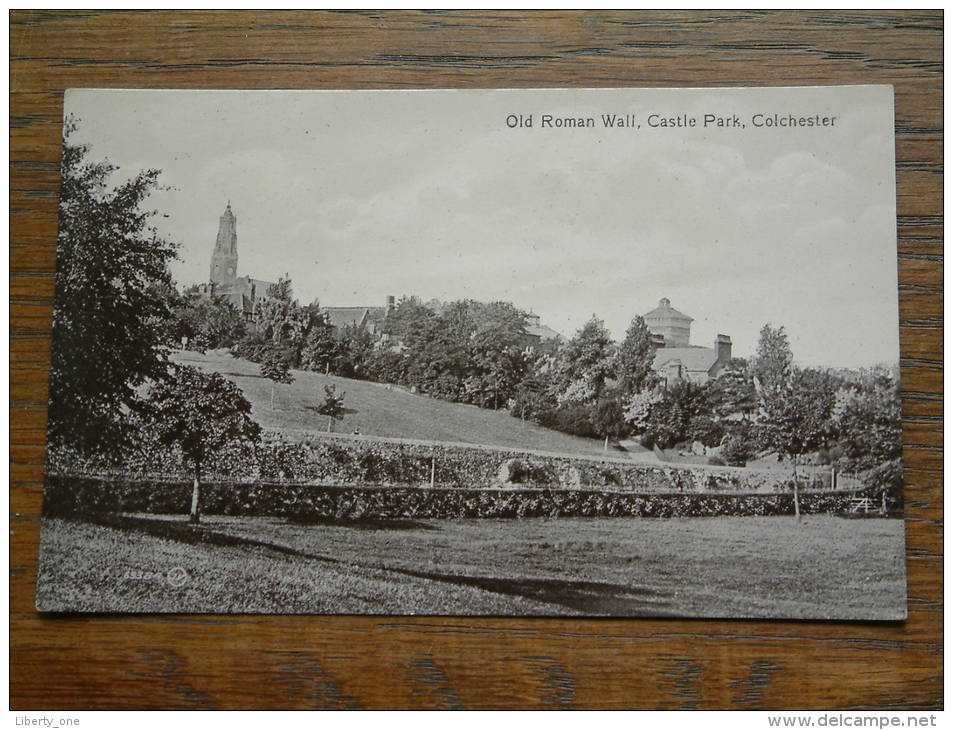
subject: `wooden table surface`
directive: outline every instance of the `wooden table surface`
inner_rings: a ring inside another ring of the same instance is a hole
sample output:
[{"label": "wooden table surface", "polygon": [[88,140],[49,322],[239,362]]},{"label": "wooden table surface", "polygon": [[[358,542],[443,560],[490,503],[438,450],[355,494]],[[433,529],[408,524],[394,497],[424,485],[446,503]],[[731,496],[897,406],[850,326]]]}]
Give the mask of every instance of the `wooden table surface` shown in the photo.
[{"label": "wooden table surface", "polygon": [[[13,709],[198,708],[815,708],[937,708],[942,706],[942,12],[463,12],[15,12],[10,14],[11,234],[11,700]],[[34,609],[50,339],[63,90],[72,87],[273,88],[594,87],[822,85],[892,83],[896,91],[898,221],[909,616],[903,624],[743,621],[261,616],[40,617]]]}]

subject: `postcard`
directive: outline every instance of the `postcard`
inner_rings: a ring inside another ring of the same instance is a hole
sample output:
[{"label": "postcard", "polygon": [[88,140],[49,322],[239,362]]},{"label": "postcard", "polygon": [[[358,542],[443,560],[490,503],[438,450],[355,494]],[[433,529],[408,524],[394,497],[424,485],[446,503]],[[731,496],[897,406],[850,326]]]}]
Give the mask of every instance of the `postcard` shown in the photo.
[{"label": "postcard", "polygon": [[906,614],[900,411],[893,89],[886,86],[784,88],[295,91],[73,90],[66,92],[48,443],[36,608],[45,612],[115,612],[674,617],[902,620]]}]

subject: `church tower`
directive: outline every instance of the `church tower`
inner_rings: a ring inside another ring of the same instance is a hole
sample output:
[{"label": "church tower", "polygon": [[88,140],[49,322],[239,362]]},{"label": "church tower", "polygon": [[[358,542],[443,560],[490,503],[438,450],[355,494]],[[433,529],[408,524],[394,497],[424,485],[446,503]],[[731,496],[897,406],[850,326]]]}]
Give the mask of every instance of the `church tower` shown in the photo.
[{"label": "church tower", "polygon": [[210,282],[216,287],[226,287],[231,285],[236,281],[238,256],[237,247],[236,216],[231,211],[229,202],[224,213],[220,218],[220,224],[215,246],[212,256],[210,270]]}]

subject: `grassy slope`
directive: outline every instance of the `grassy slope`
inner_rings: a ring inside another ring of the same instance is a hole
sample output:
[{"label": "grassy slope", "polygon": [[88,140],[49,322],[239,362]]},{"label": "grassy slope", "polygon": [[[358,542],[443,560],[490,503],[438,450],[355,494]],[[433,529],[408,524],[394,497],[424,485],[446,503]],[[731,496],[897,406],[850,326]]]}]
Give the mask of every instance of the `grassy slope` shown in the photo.
[{"label": "grassy slope", "polygon": [[326,432],[328,419],[313,410],[324,400],[324,386],[331,384],[346,395],[344,406],[349,410],[343,420],[335,422],[334,431],[348,433],[359,430],[362,435],[416,439],[432,441],[459,442],[566,453],[605,454],[601,441],[576,437],[543,428],[510,416],[505,410],[493,411],[467,405],[447,402],[381,384],[304,371],[293,371],[295,382],[276,386],[276,410],[271,410],[270,403],[272,382],[259,376],[259,366],[217,350],[204,355],[194,352],[178,353],[173,359],[179,362],[226,375],[241,387],[253,406],[253,416],[264,428]]},{"label": "grassy slope", "polygon": [[[42,566],[38,587],[38,601],[46,610],[152,611],[346,612],[373,613],[679,615],[712,617],[898,619],[905,615],[904,522],[884,519],[849,520],[814,514],[799,522],[789,517],[729,517],[678,519],[440,520],[372,525],[300,524],[276,518],[209,517],[201,527],[191,527],[182,517],[126,516],[119,528],[58,520],[44,520]],[[169,586],[163,577],[174,567],[182,577],[181,585]]]}]

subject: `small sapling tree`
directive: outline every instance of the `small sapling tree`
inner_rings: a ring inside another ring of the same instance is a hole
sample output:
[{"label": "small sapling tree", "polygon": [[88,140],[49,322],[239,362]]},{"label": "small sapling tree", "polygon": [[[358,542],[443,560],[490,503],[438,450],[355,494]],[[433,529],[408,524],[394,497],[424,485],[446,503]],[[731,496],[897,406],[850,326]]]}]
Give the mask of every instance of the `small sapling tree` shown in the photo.
[{"label": "small sapling tree", "polygon": [[276,384],[279,383],[289,384],[294,382],[294,378],[290,371],[290,367],[286,357],[279,352],[275,351],[270,351],[265,357],[261,363],[260,370],[262,376],[271,380],[271,409],[275,410],[275,400]]},{"label": "small sapling tree", "polygon": [[148,412],[159,439],[163,444],[178,446],[192,469],[193,487],[189,521],[199,523],[201,514],[201,481],[204,469],[215,452],[230,446],[256,443],[260,437],[261,427],[250,417],[251,405],[236,385],[219,374],[211,374],[186,366],[172,366],[169,377],[157,383],[150,391]]},{"label": "small sapling tree", "polygon": [[328,415],[328,433],[332,432],[333,421],[342,418],[345,410],[343,404],[346,393],[342,392],[339,397],[336,393],[336,387],[333,385],[324,386],[325,399],[318,409],[319,414]]}]

